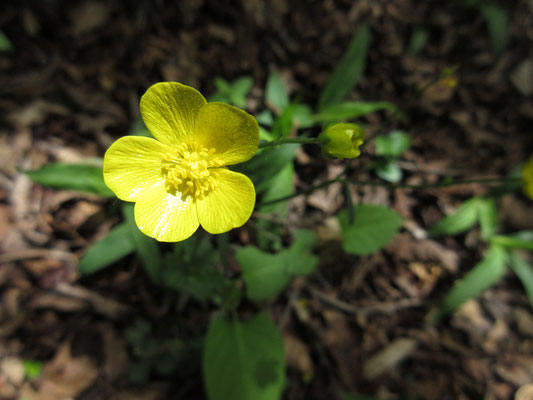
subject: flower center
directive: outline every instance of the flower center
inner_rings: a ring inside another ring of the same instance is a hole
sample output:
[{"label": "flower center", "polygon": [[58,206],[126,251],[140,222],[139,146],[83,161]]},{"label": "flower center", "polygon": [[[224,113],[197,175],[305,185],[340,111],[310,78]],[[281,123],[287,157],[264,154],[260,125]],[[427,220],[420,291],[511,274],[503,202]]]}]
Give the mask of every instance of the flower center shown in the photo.
[{"label": "flower center", "polygon": [[166,180],[166,190],[174,195],[181,193],[182,198],[189,196],[200,199],[204,198],[210,190],[214,189],[217,185],[217,181],[210,172],[209,169],[213,167],[218,167],[222,164],[214,157],[215,149],[208,149],[201,145],[194,142],[187,144],[181,144],[177,146],[175,150],[166,154],[162,160],[162,173]]}]

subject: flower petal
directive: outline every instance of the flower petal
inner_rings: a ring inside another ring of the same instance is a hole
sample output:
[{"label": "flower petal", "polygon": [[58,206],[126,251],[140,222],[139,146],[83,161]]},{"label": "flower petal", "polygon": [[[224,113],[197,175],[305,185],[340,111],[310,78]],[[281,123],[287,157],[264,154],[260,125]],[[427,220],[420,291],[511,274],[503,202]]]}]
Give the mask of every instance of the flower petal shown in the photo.
[{"label": "flower petal", "polygon": [[230,165],[240,163],[246,161],[252,157],[257,150],[259,143],[259,128],[257,122],[254,117],[242,110],[227,104],[214,102],[206,104],[199,112],[198,116],[195,139],[208,148],[212,148],[216,149],[215,155],[222,165]]},{"label": "flower petal", "polygon": [[210,169],[211,174],[217,181],[218,185],[203,199],[196,199],[199,220],[202,227],[210,233],[215,234],[226,232],[233,228],[242,226],[251,216],[255,203],[255,190],[252,182],[247,176],[224,168]]},{"label": "flower petal", "polygon": [[172,144],[182,141],[190,135],[194,133],[196,125],[198,111],[206,104],[206,100],[198,91],[191,87],[175,82],[163,82],[152,85],[141,98],[140,107],[141,114],[145,124],[154,137],[163,143]]},{"label": "flower petal", "polygon": [[189,196],[183,201],[180,195],[176,196],[167,192],[164,181],[161,181],[144,191],[137,201],[135,207],[135,221],[140,230],[145,234],[162,242],[175,242],[184,240],[191,236],[197,229],[199,225],[196,209],[193,198]]},{"label": "flower petal", "polygon": [[168,146],[152,138],[129,136],[125,136],[114,142],[106,152],[104,157],[103,172],[104,180],[107,186],[121,199],[127,201],[135,201],[141,192],[145,189],[150,187],[163,178],[161,174],[161,163],[162,157],[168,150]]}]

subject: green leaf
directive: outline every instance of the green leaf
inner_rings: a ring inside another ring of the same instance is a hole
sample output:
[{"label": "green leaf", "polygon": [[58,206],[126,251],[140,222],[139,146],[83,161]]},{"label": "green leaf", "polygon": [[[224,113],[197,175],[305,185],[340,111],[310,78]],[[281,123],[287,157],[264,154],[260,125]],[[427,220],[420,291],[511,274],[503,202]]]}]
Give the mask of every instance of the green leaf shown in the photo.
[{"label": "green leaf", "polygon": [[252,159],[244,163],[232,167],[232,170],[243,173],[249,177],[254,182],[255,188],[257,193],[265,192],[270,186],[272,180],[287,164],[292,162],[297,149],[301,145],[297,144],[287,144],[278,147],[261,149]]},{"label": "green leaf", "polygon": [[292,105],[285,108],[283,112],[274,122],[272,129],[272,133],[273,137],[277,139],[281,138],[288,137],[292,131],[294,126],[294,108]]},{"label": "green leaf", "polygon": [[[290,163],[284,166],[281,171],[270,180],[269,186],[262,197],[261,201],[264,202],[292,194],[294,190],[294,165]],[[280,202],[280,203],[263,206],[260,206],[260,211],[267,213],[275,212],[281,216],[285,216],[287,212],[288,206],[287,202]]]},{"label": "green leaf", "polygon": [[494,3],[492,2],[481,5],[480,9],[487,23],[492,44],[495,52],[500,53],[504,50],[509,38],[509,16],[507,11]]},{"label": "green leaf", "polygon": [[375,140],[375,151],[376,155],[377,155],[389,158],[398,158],[404,151],[408,149],[411,143],[411,140],[408,134],[402,131],[394,130],[387,135],[378,137]]},{"label": "green leaf", "polygon": [[318,110],[321,111],[330,106],[342,102],[354,87],[360,78],[365,68],[367,51],[370,41],[371,36],[369,26],[363,25],[354,36],[348,48],[329,79],[320,97],[318,104]]},{"label": "green leaf", "polygon": [[49,164],[37,170],[25,172],[34,182],[51,187],[78,191],[85,192],[107,197],[114,197],[113,193],[105,184],[103,178],[103,172],[102,167],[84,164],[75,164],[56,163]]},{"label": "green leaf", "polygon": [[313,117],[315,122],[332,122],[341,121],[358,118],[382,110],[391,110],[396,111],[397,107],[391,103],[383,101],[377,102],[345,102],[338,104],[334,104],[330,106],[326,107]]},{"label": "green leaf", "polygon": [[395,183],[401,180],[403,175],[402,171],[395,161],[389,160],[385,160],[385,163],[382,165],[378,165],[375,170],[377,175],[382,179],[389,182]]},{"label": "green leaf", "polygon": [[230,96],[229,95],[231,91],[231,86],[225,79],[218,77],[216,78],[215,79],[215,85],[217,88],[223,95],[228,96]]},{"label": "green leaf", "polygon": [[[267,188],[262,197],[261,201],[264,202],[292,194],[294,189],[294,167],[292,163],[287,163],[280,172],[271,179]],[[280,249],[282,245],[281,237],[283,226],[280,224],[264,218],[259,218],[256,223],[258,227],[257,232],[258,237],[257,240],[259,246],[263,249]],[[288,209],[288,202],[281,202],[263,206],[259,205],[257,207],[260,213],[271,214],[279,218],[283,218],[287,215]]]},{"label": "green leaf", "polygon": [[89,274],[97,271],[119,260],[129,254],[135,251],[135,243],[130,232],[130,228],[127,223],[122,223],[113,228],[105,237],[91,246],[84,254],[81,258],[78,269],[81,274]]},{"label": "green leaf", "polygon": [[436,234],[455,235],[463,232],[473,227],[478,220],[479,212],[478,213],[480,198],[474,197],[464,202],[453,214],[445,217],[434,225],[430,230],[431,234],[435,235]]},{"label": "green leaf", "polygon": [[533,250],[533,231],[522,231],[517,233],[508,235],[496,235],[491,238],[491,243],[510,248],[516,248],[529,250]]},{"label": "green leaf", "polygon": [[303,229],[294,231],[294,241],[289,249],[285,251],[285,262],[287,266],[287,272],[292,276],[300,275],[301,276],[310,274],[316,267],[318,263],[318,257],[310,253],[316,242],[316,236],[312,231]]},{"label": "green leaf", "polygon": [[298,128],[307,128],[311,127],[314,123],[313,113],[311,108],[309,106],[302,104],[292,104],[293,112],[293,116],[294,122]]},{"label": "green leaf", "polygon": [[163,281],[166,286],[183,292],[189,294],[200,301],[212,300],[217,303],[219,303],[221,293],[224,292],[230,283],[215,266],[218,260],[218,256],[211,243],[208,236],[195,234],[190,238],[182,242],[176,243],[174,252],[168,254],[165,259],[163,275]]},{"label": "green leaf", "polygon": [[422,27],[416,27],[412,34],[408,48],[407,53],[412,56],[418,54],[425,46],[429,37],[429,33],[427,29]]},{"label": "green leaf", "polygon": [[208,330],[204,350],[203,361],[204,379],[209,400],[275,400],[280,399],[285,381],[285,365],[283,342],[279,331],[265,311],[243,323],[237,319],[229,321],[219,318],[212,320]]},{"label": "green leaf", "polygon": [[33,379],[38,378],[41,374],[43,366],[43,363],[39,361],[28,360],[24,360],[23,363],[25,375],[28,379]]},{"label": "green leaf", "polygon": [[510,251],[509,256],[510,265],[513,270],[520,280],[525,289],[532,307],[533,305],[533,270],[532,266],[516,253]]},{"label": "green leaf", "polygon": [[274,118],[271,111],[267,109],[265,109],[260,113],[256,115],[256,118],[259,124],[264,125],[268,127],[272,126],[274,122]]},{"label": "green leaf", "polygon": [[4,33],[0,31],[0,51],[5,52],[9,52],[13,50],[13,46],[11,42]]},{"label": "green leaf", "polygon": [[479,221],[481,229],[482,237],[485,240],[489,240],[496,233],[499,228],[498,211],[496,202],[494,198],[480,198],[478,206],[479,208]]},{"label": "green leaf", "polygon": [[351,225],[349,222],[349,215],[348,210],[343,210],[338,216],[339,221],[342,229],[343,241],[343,247],[346,252],[360,255],[373,253],[387,244],[394,236],[402,225],[403,218],[392,210],[384,206],[368,204],[361,204],[354,207],[355,220]]},{"label": "green leaf", "polygon": [[250,90],[253,85],[253,81],[251,77],[245,76],[237,79],[231,84],[222,78],[215,78],[215,85],[218,90],[214,95],[210,97],[210,101],[217,101],[229,103],[241,108],[245,108],[247,104],[246,98]]},{"label": "green leaf", "polygon": [[135,248],[137,253],[141,259],[145,270],[153,282],[157,284],[161,282],[161,275],[163,268],[163,263],[160,251],[159,246],[156,240],[145,235],[140,231],[135,222],[134,213],[134,204],[130,203],[125,203],[123,206],[123,214],[130,231],[132,239],[135,244]]},{"label": "green leaf", "polygon": [[233,82],[232,89],[233,92],[238,93],[243,96],[246,96],[250,91],[253,85],[253,80],[252,78],[248,76],[244,76],[237,79]]},{"label": "green leaf", "polygon": [[264,300],[278,295],[285,287],[289,282],[292,276],[299,275],[306,275],[312,272],[318,263],[318,258],[310,252],[315,242],[315,236],[312,231],[296,230],[294,236],[294,241],[290,248],[275,254],[266,253],[253,246],[249,246],[239,249],[235,255],[243,271],[243,278],[246,283],[248,297],[253,300],[258,301]]},{"label": "green leaf", "polygon": [[251,77],[242,77],[234,81],[231,87],[229,96],[230,98],[230,103],[238,107],[242,108],[246,108],[247,104],[246,98],[249,92],[253,85],[253,81]]},{"label": "green leaf", "polygon": [[282,112],[289,104],[289,98],[286,87],[281,77],[277,72],[273,71],[269,76],[266,85],[265,93],[267,105],[268,104],[272,106],[279,112]]},{"label": "green leaf", "polygon": [[290,281],[290,277],[285,260],[284,254],[272,254],[266,253],[254,246],[248,246],[238,250],[236,254],[236,258],[243,271],[242,277],[246,283],[247,291],[247,296],[254,301],[259,301],[274,297],[280,293]]},{"label": "green leaf", "polygon": [[457,281],[453,287],[446,295],[440,307],[438,315],[439,317],[447,314],[455,310],[464,303],[471,299],[500,281],[506,271],[506,252],[501,246],[492,246],[484,259],[470,270],[464,278]]}]

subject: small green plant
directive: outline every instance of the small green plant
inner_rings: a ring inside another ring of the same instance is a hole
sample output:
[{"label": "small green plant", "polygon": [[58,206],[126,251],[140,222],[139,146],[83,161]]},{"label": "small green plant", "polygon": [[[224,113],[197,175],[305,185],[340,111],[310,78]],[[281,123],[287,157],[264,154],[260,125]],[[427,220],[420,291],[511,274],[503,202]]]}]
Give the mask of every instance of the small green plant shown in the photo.
[{"label": "small green plant", "polygon": [[[152,324],[140,319],[127,330],[126,337],[136,361],[130,373],[132,381],[142,382],[154,374],[169,376],[178,373],[185,354],[201,354],[203,375],[209,400],[275,400],[281,398],[286,381],[282,335],[274,320],[263,308],[264,303],[275,301],[295,276],[311,276],[320,265],[315,232],[302,226],[287,226],[288,200],[334,184],[418,189],[435,188],[475,182],[490,183],[517,182],[515,178],[480,179],[456,181],[451,178],[429,185],[401,185],[402,171],[397,161],[412,143],[406,132],[383,127],[371,137],[365,134],[363,117],[382,111],[400,124],[402,114],[398,107],[386,101],[355,101],[348,97],[364,72],[372,32],[365,24],[356,33],[343,57],[329,79],[315,108],[292,97],[279,72],[272,71],[266,80],[263,103],[255,118],[234,106],[245,108],[253,82],[250,77],[239,77],[231,83],[221,78],[215,80],[217,91],[208,102],[194,88],[178,83],[155,84],[141,100],[142,119],[136,123],[129,135],[115,142],[103,160],[92,160],[84,165],[52,164],[27,174],[37,183],[110,197],[115,193],[126,202],[119,206],[122,221],[86,250],[79,263],[79,272],[83,275],[93,274],[125,258],[141,266],[155,289],[174,298],[192,300],[213,310],[205,338],[189,345],[176,338],[160,339]],[[515,249],[533,249],[532,233],[501,234],[497,216],[497,200],[490,196],[472,198],[433,228],[433,234],[457,235],[480,223],[482,238],[489,248],[482,261],[452,288],[435,314],[434,321],[500,280],[509,265],[517,274],[533,299],[533,274],[531,268]],[[346,189],[345,207],[337,213],[343,251],[358,256],[381,251],[402,227],[404,219],[391,208],[375,204],[353,204]],[[295,184],[294,160],[301,145],[320,145],[322,153],[345,166],[337,177],[299,189]],[[370,166],[382,180],[357,180],[350,173],[351,159],[366,151],[365,145],[375,137],[375,165]],[[246,240],[235,240],[226,232],[249,221]],[[418,52],[426,41],[422,31],[413,40],[412,53]],[[453,73],[456,68],[448,68],[418,93]],[[240,313],[243,303],[253,303],[252,312]],[[342,399],[365,399],[359,395],[343,393]]]},{"label": "small green plant", "polygon": [[464,303],[496,284],[505,276],[509,268],[514,271],[522,283],[533,305],[533,269],[520,254],[520,250],[533,250],[533,231],[524,231],[507,234],[500,234],[497,199],[493,197],[473,197],[465,202],[452,214],[439,221],[430,231],[435,235],[456,235],[461,234],[473,228],[478,223],[480,227],[481,238],[486,244],[487,250],[481,261],[474,266],[461,280],[456,283],[443,299],[441,304],[431,315],[429,321],[433,324],[441,317],[455,310]]},{"label": "small green plant", "polygon": [[375,171],[378,176],[386,181],[395,183],[401,180],[403,175],[401,170],[396,161],[410,146],[411,140],[408,134],[402,131],[394,130],[387,135],[377,137],[375,140],[375,154],[380,157],[377,162]]}]

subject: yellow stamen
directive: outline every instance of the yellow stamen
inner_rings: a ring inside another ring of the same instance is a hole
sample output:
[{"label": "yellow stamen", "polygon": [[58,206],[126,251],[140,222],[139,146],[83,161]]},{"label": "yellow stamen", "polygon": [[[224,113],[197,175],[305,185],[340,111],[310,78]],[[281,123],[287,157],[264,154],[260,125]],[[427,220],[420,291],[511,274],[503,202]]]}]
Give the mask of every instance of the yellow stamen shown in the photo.
[{"label": "yellow stamen", "polygon": [[193,143],[183,144],[177,145],[174,151],[168,153],[163,157],[161,165],[162,169],[162,173],[166,180],[167,191],[175,195],[180,193],[183,198],[190,196],[199,199],[203,198],[212,190],[217,187],[217,182],[208,169],[222,166],[222,164],[215,155],[216,149],[208,149],[194,141]]}]

